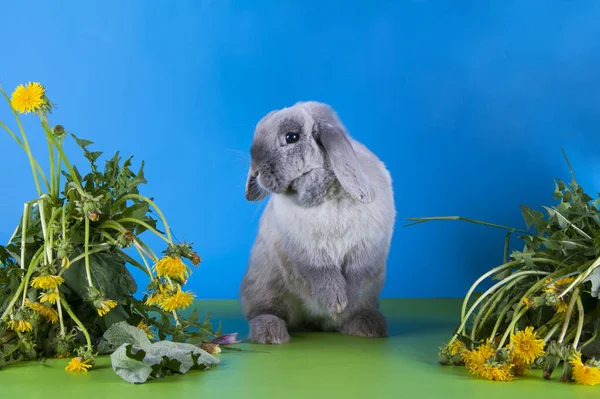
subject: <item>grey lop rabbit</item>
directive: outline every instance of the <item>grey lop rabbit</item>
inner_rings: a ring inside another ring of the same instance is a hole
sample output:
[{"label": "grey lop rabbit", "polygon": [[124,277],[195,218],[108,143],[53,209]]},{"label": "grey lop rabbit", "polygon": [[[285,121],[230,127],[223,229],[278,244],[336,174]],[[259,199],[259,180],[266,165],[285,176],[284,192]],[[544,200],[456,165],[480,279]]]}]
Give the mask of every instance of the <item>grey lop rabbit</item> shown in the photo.
[{"label": "grey lop rabbit", "polygon": [[329,105],[316,102],[300,102],[290,107],[270,112],[257,123],[251,148],[251,161],[246,184],[246,198],[250,201],[260,201],[271,195],[260,222],[259,230],[250,255],[248,267],[240,287],[240,300],[250,328],[249,341],[265,344],[280,344],[290,342],[289,331],[300,329],[335,331],[354,336],[383,337],[388,335],[387,319],[378,311],[379,295],[385,280],[387,259],[396,216],[391,177],[383,163],[363,145],[351,138],[335,112]]}]

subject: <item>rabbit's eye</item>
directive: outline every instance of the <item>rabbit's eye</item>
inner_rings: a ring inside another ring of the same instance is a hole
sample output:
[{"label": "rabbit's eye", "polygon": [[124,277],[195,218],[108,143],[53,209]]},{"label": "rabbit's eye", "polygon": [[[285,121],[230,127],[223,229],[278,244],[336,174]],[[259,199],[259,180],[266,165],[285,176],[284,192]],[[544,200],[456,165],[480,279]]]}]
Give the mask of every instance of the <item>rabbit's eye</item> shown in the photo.
[{"label": "rabbit's eye", "polygon": [[286,138],[286,143],[290,144],[294,143],[298,141],[300,137],[299,134],[289,132],[291,133],[286,133],[285,140]]}]

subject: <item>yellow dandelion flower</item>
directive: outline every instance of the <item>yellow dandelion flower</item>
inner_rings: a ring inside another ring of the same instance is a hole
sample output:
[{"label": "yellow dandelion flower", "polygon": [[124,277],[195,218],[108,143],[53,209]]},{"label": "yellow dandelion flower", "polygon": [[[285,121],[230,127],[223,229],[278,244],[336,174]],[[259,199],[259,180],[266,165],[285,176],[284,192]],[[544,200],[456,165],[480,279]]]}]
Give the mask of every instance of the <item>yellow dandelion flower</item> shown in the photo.
[{"label": "yellow dandelion flower", "polygon": [[60,297],[58,292],[54,291],[50,292],[44,292],[40,294],[39,298],[40,302],[44,303],[45,302],[52,304],[55,304],[57,300],[58,301]]},{"label": "yellow dandelion flower", "polygon": [[513,351],[510,351],[509,354],[510,358],[510,362],[512,365],[512,373],[516,376],[523,376],[531,371],[531,364],[527,362],[524,358],[518,355]]},{"label": "yellow dandelion flower", "polygon": [[150,295],[145,302],[146,305],[149,306],[153,306],[161,303],[164,299],[164,294],[160,293],[154,293]]},{"label": "yellow dandelion flower", "polygon": [[572,276],[567,276],[569,277],[564,277],[556,281],[555,284],[558,286],[567,286],[573,283],[576,279],[576,277]]},{"label": "yellow dandelion flower", "polygon": [[184,309],[192,304],[194,300],[194,294],[191,292],[182,292],[180,287],[178,284],[176,293],[166,297],[160,304],[161,308],[166,311],[172,311],[178,309]]},{"label": "yellow dandelion flower", "polygon": [[548,279],[544,282],[545,286],[542,291],[546,293],[550,292],[555,294],[559,293],[557,291],[556,284],[554,283],[552,283],[552,279]]},{"label": "yellow dandelion flower", "polygon": [[573,367],[573,376],[576,382],[585,385],[595,385],[600,384],[600,368],[584,364],[581,359],[581,353],[577,351],[576,355],[571,358],[569,362]]},{"label": "yellow dandelion flower", "polygon": [[505,382],[510,381],[514,378],[511,369],[513,365],[507,364],[494,363],[492,364],[486,363],[484,364],[480,374],[480,376],[484,378],[489,380]]},{"label": "yellow dandelion flower", "polygon": [[552,293],[557,294],[563,289],[575,281],[576,278],[572,276],[567,276],[569,277],[564,277],[554,282],[550,279],[545,280],[546,287],[542,290],[546,293]]},{"label": "yellow dandelion flower", "polygon": [[560,301],[556,303],[555,308],[557,313],[566,313],[566,312],[568,309],[568,305],[567,303],[563,301]]},{"label": "yellow dandelion flower", "polygon": [[533,332],[533,327],[529,326],[524,330],[519,331],[514,335],[511,331],[510,337],[513,348],[512,351],[515,356],[522,359],[524,363],[531,363],[541,356],[545,353],[543,349],[545,345],[543,339],[538,338],[537,333]]},{"label": "yellow dandelion flower", "polygon": [[151,330],[150,331],[150,326],[147,325],[142,322],[144,321],[140,321],[136,328],[138,328],[145,332],[148,338],[152,339],[153,338],[153,334]]},{"label": "yellow dandelion flower", "polygon": [[181,280],[185,280],[189,275],[189,267],[185,265],[180,257],[172,257],[166,256],[157,262],[155,268],[157,275],[162,277],[177,278]]},{"label": "yellow dandelion flower", "polygon": [[38,276],[33,279],[30,284],[34,288],[43,289],[48,290],[56,288],[64,282],[63,278],[59,276],[49,275],[41,275],[43,276]]},{"label": "yellow dandelion flower", "polygon": [[534,305],[534,301],[530,298],[522,298],[522,301],[527,310],[533,307]]},{"label": "yellow dandelion flower", "polygon": [[92,359],[87,359],[85,360],[84,361],[82,357],[74,357],[65,368],[65,370],[72,372],[87,372],[89,368],[93,367],[90,363]]},{"label": "yellow dandelion flower", "polygon": [[19,85],[12,94],[11,99],[11,105],[16,112],[23,114],[31,112],[35,112],[47,103],[45,96],[45,89],[41,84],[34,82],[30,82],[26,85]]},{"label": "yellow dandelion flower", "polygon": [[481,376],[484,370],[484,366],[487,364],[488,360],[494,357],[496,353],[496,351],[490,343],[488,339],[486,343],[479,346],[473,350],[465,350],[460,353],[460,355],[465,364],[466,367],[472,374]]},{"label": "yellow dandelion flower", "polygon": [[49,322],[53,324],[54,323],[58,321],[58,312],[52,308],[48,307],[42,305],[44,309],[44,310],[39,313]]},{"label": "yellow dandelion flower", "polygon": [[150,295],[144,303],[148,306],[152,306],[160,304],[165,298],[165,289],[163,286],[159,286],[159,288],[158,292],[155,292]]},{"label": "yellow dandelion flower", "polygon": [[460,340],[456,339],[449,345],[448,350],[451,356],[453,356],[463,351],[461,350],[465,349],[465,347],[463,343]]},{"label": "yellow dandelion flower", "polygon": [[24,320],[13,320],[15,319],[8,321],[8,328],[14,331],[17,331],[22,333],[30,331],[34,328],[32,326],[28,321]]},{"label": "yellow dandelion flower", "polygon": [[58,319],[58,315],[57,311],[38,302],[32,303],[27,299],[26,305],[31,309],[38,313],[43,317],[50,323],[55,323]]},{"label": "yellow dandelion flower", "polygon": [[116,307],[118,303],[116,301],[108,299],[104,299],[106,300],[101,301],[97,308],[98,314],[102,317],[110,312],[111,310],[112,309]]}]

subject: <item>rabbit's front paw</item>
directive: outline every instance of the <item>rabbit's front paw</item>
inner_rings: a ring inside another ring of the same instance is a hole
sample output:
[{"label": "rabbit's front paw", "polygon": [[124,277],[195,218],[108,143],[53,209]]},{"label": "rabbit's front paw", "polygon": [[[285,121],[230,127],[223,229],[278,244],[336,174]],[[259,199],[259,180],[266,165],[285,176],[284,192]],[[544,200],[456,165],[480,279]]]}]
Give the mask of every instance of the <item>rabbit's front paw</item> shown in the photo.
[{"label": "rabbit's front paw", "polygon": [[266,314],[257,316],[251,319],[249,323],[250,329],[250,333],[249,340],[256,343],[263,344],[281,344],[288,343],[290,339],[285,322],[277,316]]},{"label": "rabbit's front paw", "polygon": [[339,314],[347,307],[348,301],[345,283],[343,281],[329,280],[316,285],[313,290],[313,294],[318,303],[334,318]]},{"label": "rabbit's front paw", "polygon": [[378,310],[362,310],[355,315],[346,323],[342,329],[343,334],[352,336],[369,337],[386,337],[388,334],[388,328],[386,319]]}]

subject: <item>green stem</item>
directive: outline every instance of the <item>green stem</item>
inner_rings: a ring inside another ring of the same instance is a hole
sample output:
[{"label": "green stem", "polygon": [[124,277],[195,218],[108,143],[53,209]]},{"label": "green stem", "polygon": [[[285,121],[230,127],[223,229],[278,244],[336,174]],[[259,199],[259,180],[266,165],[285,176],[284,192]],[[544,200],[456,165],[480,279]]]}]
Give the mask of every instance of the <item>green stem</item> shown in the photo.
[{"label": "green stem", "polygon": [[23,220],[22,216],[21,219],[19,222],[19,223],[13,232],[6,246],[10,245],[15,238],[18,233],[20,226],[22,223],[22,218]]},{"label": "green stem", "polygon": [[462,306],[461,311],[461,323],[465,320],[466,309],[471,295],[480,283],[490,276],[504,269],[518,265],[520,263],[517,261],[514,261],[507,263],[492,269],[478,278],[472,285],[465,296]]},{"label": "green stem", "polygon": [[[26,151],[26,149],[24,145],[14,132],[12,132],[1,120],[0,122],[0,127],[4,128],[8,133],[18,144],[22,149]],[[50,191],[50,187],[45,175],[43,171],[37,161],[34,159],[35,168],[39,174],[42,179],[47,190]]]},{"label": "green stem", "polygon": [[531,286],[520,299],[521,299],[517,306],[515,310],[515,316],[519,312],[524,305],[522,301],[523,299],[528,298],[534,293],[546,284],[546,280],[553,279],[560,276],[564,276],[572,272],[572,269],[577,268],[577,264],[563,269],[557,270],[551,273],[549,273],[547,279],[539,281]]},{"label": "green stem", "polygon": [[152,232],[167,243],[172,244],[172,241],[147,223],[141,220],[136,218],[129,217],[127,218],[122,218],[118,220],[115,221],[118,223],[127,223],[127,222],[139,224],[147,229]]},{"label": "green stem", "polygon": [[576,288],[576,289],[569,303],[567,311],[565,317],[563,325],[560,336],[559,335],[558,343],[562,343],[567,332],[570,321],[571,316],[578,296],[579,296],[579,288]]},{"label": "green stem", "polygon": [[[478,278],[475,282],[470,288],[465,297],[463,303],[461,310],[461,322],[464,321],[466,308],[471,295],[480,283],[490,276],[498,272],[507,268],[515,266],[522,263],[522,261],[512,261],[505,264],[499,266],[489,271]],[[538,263],[545,263],[549,264],[560,265],[561,262],[546,258],[532,258],[532,261]]]},{"label": "green stem", "polygon": [[558,299],[562,298],[563,297],[572,289],[576,286],[582,281],[586,279],[594,270],[600,266],[600,258],[599,256],[585,272],[580,274],[580,276],[573,281],[558,297]]},{"label": "green stem", "polygon": [[85,236],[84,251],[85,263],[86,271],[88,282],[90,287],[93,287],[90,264],[89,259],[89,218],[85,216]]},{"label": "green stem", "polygon": [[164,215],[160,209],[153,201],[146,197],[138,194],[130,194],[121,198],[117,201],[115,203],[112,207],[113,211],[119,205],[123,202],[127,201],[129,199],[137,199],[143,201],[147,203],[154,208],[161,219],[166,231],[168,239],[172,242],[172,238],[170,229],[166,219]]},{"label": "green stem", "polygon": [[497,319],[491,334],[490,335],[490,340],[494,339],[499,328],[505,316],[508,312],[513,306],[520,298],[516,297],[515,297],[505,306],[499,315]]},{"label": "green stem", "polygon": [[124,233],[128,230],[123,226],[121,225],[120,224],[113,221],[107,221],[103,223],[102,223],[100,227],[101,229],[110,228],[117,231]]},{"label": "green stem", "polygon": [[577,295],[577,303],[579,319],[578,320],[578,325],[576,334],[575,338],[573,342],[573,347],[576,351],[580,340],[583,328],[584,322],[584,310],[580,295]]},{"label": "green stem", "polygon": [[51,248],[48,241],[48,231],[46,223],[45,212],[45,207],[44,200],[40,199],[38,202],[38,208],[40,216],[42,230],[44,241],[45,259],[47,265],[50,265],[51,257]]},{"label": "green stem", "polygon": [[144,255],[140,246],[138,245],[140,244],[135,243],[135,245],[134,245],[140,256],[146,268],[151,281],[151,282],[154,281],[154,277],[151,269],[149,266],[145,256]]},{"label": "green stem", "polygon": [[[57,308],[59,317],[60,327],[60,331],[61,337],[64,337],[65,335],[65,331],[64,322],[63,318],[62,307],[60,299],[57,302]],[[59,295],[60,298],[60,293],[59,294],[58,288],[55,288],[55,292]]]},{"label": "green stem", "polygon": [[42,125],[46,134],[47,138],[48,138],[52,141],[69,172],[74,183],[76,183],[76,186],[81,187],[81,183],[78,178],[75,172],[61,146],[56,139],[52,133],[50,127],[46,121],[42,120]]},{"label": "green stem", "polygon": [[[90,255],[101,252],[105,251],[109,246],[106,244],[100,244],[97,248],[93,249],[88,252],[88,255]],[[85,258],[85,253],[80,255],[79,255],[71,260],[70,261],[71,268],[77,261],[79,261],[84,258]],[[65,268],[61,268],[60,272],[59,270],[58,276],[62,276],[65,270]]]},{"label": "green stem", "polygon": [[54,260],[53,253],[54,238],[55,234],[53,227],[56,220],[62,208],[55,208],[52,213],[49,221],[47,227],[47,237],[44,239],[48,241],[49,255],[49,264],[52,264],[53,260]]},{"label": "green stem", "polygon": [[[114,221],[106,221],[99,227],[102,229],[110,229],[115,230],[123,234],[129,231],[123,226],[119,223]],[[158,258],[155,253],[151,249],[151,248],[140,239],[138,237],[134,237],[135,242],[139,244],[143,249],[147,256],[155,262],[159,259]]]},{"label": "green stem", "polygon": [[489,295],[495,291],[501,286],[507,283],[512,280],[517,278],[521,276],[532,275],[547,275],[547,272],[537,271],[521,271],[523,272],[518,272],[507,277],[494,285],[482,294],[470,308],[460,326],[448,344],[448,345],[452,343],[456,338],[459,332],[464,331],[466,323],[470,316],[481,302]]},{"label": "green stem", "polygon": [[140,239],[136,237],[135,240],[136,244],[140,245],[142,250],[152,261],[156,263],[159,259],[149,246]]},{"label": "green stem", "polygon": [[7,94],[0,88],[0,91],[8,102],[10,107],[17,122],[18,127],[22,137],[22,141],[24,148],[29,160],[30,165],[34,179],[38,196],[42,196],[42,191],[39,183],[38,174],[36,167],[35,168],[36,161],[32,154],[31,149],[28,142],[26,134],[23,127],[20,119],[17,113],[14,109]]},{"label": "green stem", "polygon": [[519,229],[486,222],[479,221],[471,219],[458,216],[447,216],[443,217],[430,217],[408,218],[405,219],[407,220],[415,222],[408,225],[402,227],[406,227],[422,223],[430,222],[435,221],[462,221],[474,224],[485,225],[483,226],[493,227],[514,232],[519,232],[528,235],[532,235],[532,233],[524,230]]},{"label": "green stem", "polygon": [[85,337],[87,346],[90,351],[92,350],[92,346],[91,339],[87,330],[85,327],[72,311],[69,306],[66,300],[61,295],[60,300],[61,301],[64,308],[67,312],[73,321],[78,325]]},{"label": "green stem", "polygon": [[64,204],[62,208],[62,212],[61,222],[62,226],[62,237],[63,241],[66,241],[66,212]]},{"label": "green stem", "polygon": [[56,195],[57,199],[60,195],[60,191],[61,173],[61,166],[62,168],[61,161],[61,157],[57,157],[57,162],[55,179],[56,179],[55,185]]},{"label": "green stem", "polygon": [[559,322],[552,327],[552,328],[548,333],[543,340],[544,340],[544,343],[547,343],[550,338],[554,335],[560,326]]},{"label": "green stem", "polygon": [[6,308],[4,312],[0,318],[0,320],[5,320],[5,317],[11,312],[12,308],[19,298],[24,288],[28,285],[29,279],[35,268],[39,263],[42,254],[43,248],[40,248],[33,257],[29,265],[28,270],[25,276],[22,280],[15,294]]},{"label": "green stem", "polygon": [[506,330],[500,342],[498,347],[501,348],[503,347],[505,342],[509,335],[514,329],[517,322],[527,311],[527,309],[522,309],[520,313],[516,313],[516,315],[512,320],[509,326]]},{"label": "green stem", "polygon": [[26,245],[27,227],[29,215],[29,210],[30,206],[27,202],[24,206],[22,221],[21,247],[21,269],[25,269],[25,261]]},{"label": "green stem", "polygon": [[[520,278],[516,279],[511,282],[505,287],[499,290],[494,294],[490,298],[482,307],[478,313],[472,327],[471,336],[471,340],[475,341],[476,334],[480,326],[485,324],[485,323],[491,314],[502,297],[502,294],[509,290],[521,280],[528,276],[523,276]],[[484,316],[482,319],[483,311],[486,311]]]},{"label": "green stem", "polygon": [[47,139],[48,151],[49,151],[50,171],[50,196],[51,196],[53,200],[57,200],[58,196],[55,192],[56,189],[55,184],[55,165],[54,150],[51,141]]}]

